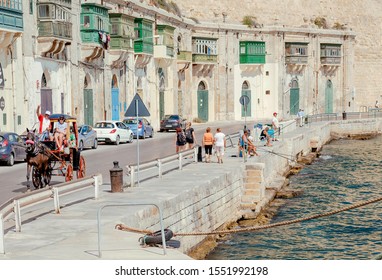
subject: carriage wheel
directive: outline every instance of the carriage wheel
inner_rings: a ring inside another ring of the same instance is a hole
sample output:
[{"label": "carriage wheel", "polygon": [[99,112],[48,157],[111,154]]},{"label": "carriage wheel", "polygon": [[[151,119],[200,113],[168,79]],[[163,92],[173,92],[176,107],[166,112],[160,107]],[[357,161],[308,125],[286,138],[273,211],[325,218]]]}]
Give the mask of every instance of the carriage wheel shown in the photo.
[{"label": "carriage wheel", "polygon": [[79,164],[77,172],[77,179],[85,177],[86,170],[86,166],[84,157],[82,156],[80,156]]},{"label": "carriage wheel", "polygon": [[67,166],[66,170],[65,181],[68,182],[72,180],[73,178],[73,168],[72,164],[68,163]]},{"label": "carriage wheel", "polygon": [[50,168],[49,167],[46,173],[46,176],[45,181],[46,185],[49,185],[51,181],[52,173],[52,169]]},{"label": "carriage wheel", "polygon": [[32,182],[35,188],[38,189],[39,189],[41,185],[42,187],[42,177],[40,173],[36,167],[34,166],[32,166],[32,173],[31,171],[32,177]]}]

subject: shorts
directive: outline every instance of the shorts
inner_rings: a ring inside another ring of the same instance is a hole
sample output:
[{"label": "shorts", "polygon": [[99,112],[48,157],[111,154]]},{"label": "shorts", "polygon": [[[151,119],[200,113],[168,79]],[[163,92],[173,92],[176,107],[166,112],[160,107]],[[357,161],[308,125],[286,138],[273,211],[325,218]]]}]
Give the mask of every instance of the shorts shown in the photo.
[{"label": "shorts", "polygon": [[215,146],[216,155],[219,156],[219,157],[224,155],[224,146]]},{"label": "shorts", "polygon": [[213,145],[205,145],[205,154],[212,155],[212,149]]}]

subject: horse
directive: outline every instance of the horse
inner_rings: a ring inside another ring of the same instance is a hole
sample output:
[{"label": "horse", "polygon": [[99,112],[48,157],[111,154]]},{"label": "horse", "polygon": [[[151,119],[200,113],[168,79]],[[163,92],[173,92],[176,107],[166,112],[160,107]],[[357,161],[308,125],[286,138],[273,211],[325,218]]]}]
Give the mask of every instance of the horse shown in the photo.
[{"label": "horse", "polygon": [[26,151],[27,173],[26,177],[27,179],[27,189],[30,190],[30,175],[32,167],[34,167],[32,178],[35,188],[40,188],[44,187],[49,184],[51,176],[50,163],[49,161],[51,153],[50,149],[43,144],[39,142],[38,137],[35,133],[36,129],[30,131],[27,127],[27,134],[25,143],[26,145]]}]

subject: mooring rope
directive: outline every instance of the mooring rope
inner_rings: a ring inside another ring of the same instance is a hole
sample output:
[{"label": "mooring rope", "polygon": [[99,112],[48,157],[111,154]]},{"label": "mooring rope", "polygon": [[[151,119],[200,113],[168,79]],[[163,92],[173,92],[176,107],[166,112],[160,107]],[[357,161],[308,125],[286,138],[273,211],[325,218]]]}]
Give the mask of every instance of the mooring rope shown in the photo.
[{"label": "mooring rope", "polygon": [[[222,235],[236,233],[246,232],[267,229],[275,227],[288,225],[302,222],[319,218],[333,215],[342,212],[361,207],[370,204],[382,201],[382,196],[377,198],[364,201],[345,207],[339,209],[324,213],[314,215],[302,218],[271,224],[259,226],[248,227],[230,230],[224,230],[209,232],[202,232],[180,233],[174,233],[174,236],[189,236],[212,235]],[[117,224],[114,228],[125,231],[132,231],[138,233],[152,234],[154,231],[146,230],[142,230],[128,227],[122,224]]]}]

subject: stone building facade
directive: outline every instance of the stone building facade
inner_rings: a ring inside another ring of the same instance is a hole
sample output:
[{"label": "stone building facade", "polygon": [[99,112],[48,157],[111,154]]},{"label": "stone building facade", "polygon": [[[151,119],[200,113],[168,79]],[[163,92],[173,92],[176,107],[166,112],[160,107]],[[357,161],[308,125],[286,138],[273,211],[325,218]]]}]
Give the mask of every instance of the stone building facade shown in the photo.
[{"label": "stone building facade", "polygon": [[[0,57],[5,83],[0,89],[0,129],[15,131],[20,133],[37,122],[36,109],[40,103],[43,111],[48,110],[58,113],[67,113],[78,118],[79,123],[94,124],[97,120],[110,119],[123,119],[126,110],[137,92],[150,112],[150,119],[155,128],[159,128],[160,119],[166,114],[180,114],[189,120],[202,121],[257,119],[269,118],[275,110],[285,119],[293,118],[301,107],[308,114],[341,112],[358,110],[365,100],[358,101],[355,93],[359,79],[356,75],[358,59],[358,34],[348,28],[320,28],[317,23],[300,26],[279,23],[288,16],[277,19],[277,24],[258,23],[254,18],[244,24],[240,21],[241,8],[248,7],[247,11],[262,8],[256,1],[244,1],[242,5],[229,6],[224,0],[221,6],[213,9],[214,14],[202,13],[202,1],[159,1],[87,0],[78,1],[66,0],[38,1],[12,0],[13,6],[7,7],[0,3],[0,12],[10,20],[8,25],[0,24],[2,37]],[[239,101],[244,94],[249,102],[245,108]],[[281,8],[275,4],[275,12]]]}]

